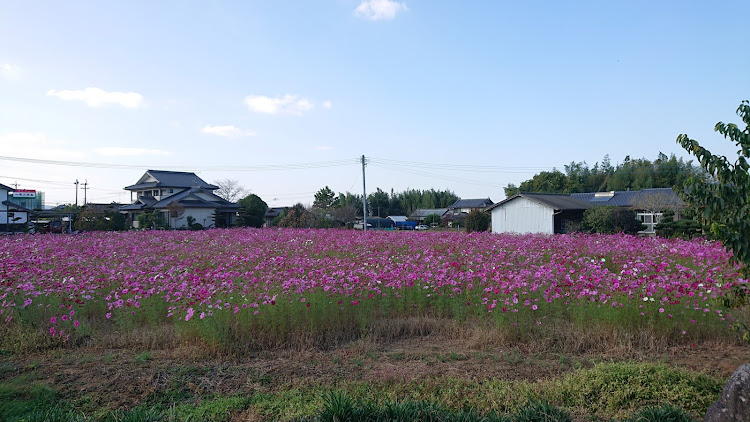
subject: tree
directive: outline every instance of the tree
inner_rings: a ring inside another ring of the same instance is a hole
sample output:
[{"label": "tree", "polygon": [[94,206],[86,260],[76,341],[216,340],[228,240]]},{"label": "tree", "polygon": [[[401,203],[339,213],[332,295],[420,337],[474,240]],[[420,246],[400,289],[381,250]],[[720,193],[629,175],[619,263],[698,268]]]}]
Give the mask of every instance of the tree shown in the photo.
[{"label": "tree", "polygon": [[483,211],[477,210],[472,210],[467,216],[465,222],[467,232],[481,232],[490,230],[491,217],[488,213]]},{"label": "tree", "polygon": [[[750,179],[748,158],[750,158],[750,103],[746,100],[739,105],[737,112],[745,125],[744,130],[732,123],[727,124],[720,122],[715,125],[715,131],[732,141],[739,148],[736,159],[733,164],[725,156],[715,155],[685,134],[678,135],[677,143],[697,158],[702,169],[706,172],[708,177],[695,175],[685,181],[682,193],[684,199],[697,208],[699,218],[708,225],[713,236],[722,242],[726,249],[732,252],[735,260],[744,264],[741,270],[746,277],[750,274],[750,192]],[[737,298],[743,303],[747,291],[743,287],[738,293]]]},{"label": "tree", "polygon": [[514,196],[520,192],[518,187],[514,184],[513,183],[509,183],[504,189],[504,193],[506,197],[506,198],[510,198]]},{"label": "tree", "polygon": [[313,207],[324,210],[327,210],[332,207],[336,205],[336,196],[334,192],[327,186],[319,190],[314,196],[315,200],[314,199]]},{"label": "tree", "polygon": [[683,215],[681,219],[677,221],[674,221],[674,211],[668,210],[664,212],[660,222],[656,227],[656,235],[660,237],[671,238],[691,239],[696,237],[703,236],[703,228],[699,221],[696,220]]},{"label": "tree", "polygon": [[353,224],[357,218],[358,213],[356,207],[352,205],[347,205],[332,209],[331,214],[335,223],[351,228]]},{"label": "tree", "polygon": [[375,192],[371,193],[367,198],[369,214],[373,216],[384,217],[389,215],[389,206],[390,200],[388,194],[379,188],[377,188]]},{"label": "tree", "polygon": [[301,203],[297,203],[291,208],[286,211],[283,218],[279,222],[279,227],[304,228],[308,228],[312,227],[314,222],[310,213]]},{"label": "tree", "polygon": [[644,158],[638,159],[632,159],[627,155],[623,162],[615,167],[612,166],[609,156],[605,155],[601,163],[595,163],[594,167],[590,167],[584,162],[572,162],[565,166],[565,173],[554,170],[550,172],[540,172],[530,179],[523,182],[518,187],[513,184],[508,184],[505,190],[506,197],[510,197],[519,192],[556,193],[571,193],[609,191],[638,190],[649,188],[665,188],[680,185],[682,181],[697,171],[690,161],[686,162],[672,155],[668,157],[660,152],[656,160],[652,161]]},{"label": "tree", "polygon": [[432,226],[432,224],[440,224],[441,222],[441,216],[437,214],[429,214],[431,215],[427,215],[424,219],[423,224],[430,226]]},{"label": "tree", "polygon": [[89,206],[84,206],[79,213],[77,218],[74,222],[74,229],[81,231],[114,231],[125,230],[126,226],[126,220],[124,215],[118,211],[114,207],[103,209],[96,207]]},{"label": "tree", "polygon": [[612,206],[600,206],[587,209],[584,213],[581,227],[583,231],[607,234],[617,233],[636,234],[640,231],[645,229],[645,226],[637,219],[634,211],[629,209]]},{"label": "tree", "polygon": [[145,208],[144,211],[137,216],[138,227],[142,229],[159,229],[168,228],[168,224],[164,220],[164,214],[155,210],[152,208]]},{"label": "tree", "polygon": [[[170,226],[176,228],[177,224],[177,220],[181,218],[185,211],[184,207],[178,201],[174,200],[167,205],[168,215],[170,219]],[[172,219],[175,222],[172,225]]]},{"label": "tree", "polygon": [[238,180],[226,179],[218,180],[213,182],[218,188],[213,193],[222,198],[230,202],[234,203],[240,198],[248,192],[246,188],[239,184]]},{"label": "tree", "polygon": [[239,206],[239,215],[235,224],[239,226],[248,227],[254,227],[258,228],[262,227],[265,221],[265,213],[267,212],[268,208],[267,204],[258,196],[254,194],[250,194],[236,202]]}]

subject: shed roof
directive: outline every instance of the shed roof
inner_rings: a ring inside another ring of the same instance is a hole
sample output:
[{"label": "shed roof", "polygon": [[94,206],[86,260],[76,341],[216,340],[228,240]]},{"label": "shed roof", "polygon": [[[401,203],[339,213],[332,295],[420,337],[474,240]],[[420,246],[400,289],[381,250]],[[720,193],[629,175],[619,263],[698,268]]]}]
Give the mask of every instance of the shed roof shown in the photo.
[{"label": "shed roof", "polygon": [[0,189],[5,190],[11,192],[16,190],[8,186],[1,184],[0,185]]},{"label": "shed roof", "polygon": [[580,199],[572,197],[567,194],[526,193],[522,192],[512,197],[497,203],[489,207],[488,210],[491,210],[504,204],[521,197],[557,210],[584,210],[589,208],[593,205]]}]

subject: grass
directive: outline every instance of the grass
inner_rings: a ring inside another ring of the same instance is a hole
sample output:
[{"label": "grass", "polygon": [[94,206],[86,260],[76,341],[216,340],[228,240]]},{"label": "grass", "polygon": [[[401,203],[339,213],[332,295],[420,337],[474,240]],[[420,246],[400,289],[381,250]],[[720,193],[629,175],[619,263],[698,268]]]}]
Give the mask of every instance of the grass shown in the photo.
[{"label": "grass", "polygon": [[212,392],[197,395],[184,388],[191,378],[201,374],[199,369],[189,366],[175,369],[167,387],[131,409],[101,411],[79,408],[71,397],[63,397],[53,388],[25,374],[0,382],[0,421],[52,420],[143,421],[155,420],[176,421],[228,421],[242,413],[254,415],[261,419],[321,421],[371,420],[492,421],[522,422],[529,421],[566,421],[572,414],[599,420],[625,420],[629,422],[687,422],[692,417],[702,415],[722,391],[724,380],[709,375],[671,368],[658,364],[628,363],[602,363],[588,369],[575,370],[560,377],[533,382],[493,379],[462,379],[447,377],[437,377],[400,381],[375,382],[347,381],[336,386],[321,384],[298,385],[275,382],[267,391],[241,394],[216,395]]}]

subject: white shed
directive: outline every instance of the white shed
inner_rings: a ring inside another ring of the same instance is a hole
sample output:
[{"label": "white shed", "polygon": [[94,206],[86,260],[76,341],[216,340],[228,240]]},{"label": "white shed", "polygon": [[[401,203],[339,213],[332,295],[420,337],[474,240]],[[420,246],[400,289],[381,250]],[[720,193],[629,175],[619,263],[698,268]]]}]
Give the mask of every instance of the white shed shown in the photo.
[{"label": "white shed", "polygon": [[503,201],[499,202],[487,209],[491,213],[492,233],[517,233],[521,234],[530,233],[552,234],[565,232],[568,221],[580,221],[584,210],[590,207],[589,203],[565,194],[545,194],[521,193]]}]

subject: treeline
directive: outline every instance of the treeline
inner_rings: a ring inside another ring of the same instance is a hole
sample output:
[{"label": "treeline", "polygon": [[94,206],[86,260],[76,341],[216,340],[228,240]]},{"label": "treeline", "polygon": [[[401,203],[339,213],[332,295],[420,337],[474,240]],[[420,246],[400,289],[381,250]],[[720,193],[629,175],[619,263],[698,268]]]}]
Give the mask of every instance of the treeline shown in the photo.
[{"label": "treeline", "polygon": [[[391,215],[409,215],[415,210],[421,208],[446,208],[461,198],[451,191],[410,189],[402,192],[396,192],[392,189],[389,193],[377,187],[375,192],[370,193],[367,198],[368,215],[385,217]],[[349,192],[336,194],[327,186],[315,193],[315,200],[312,207],[327,210],[341,208],[353,208],[357,215],[362,216],[363,210],[362,195],[354,194]]]},{"label": "treeline", "polygon": [[605,155],[601,163],[595,163],[594,167],[589,167],[586,162],[573,162],[564,166],[565,173],[556,169],[541,172],[517,186],[509,184],[504,188],[506,197],[510,197],[519,192],[554,193],[573,193],[635,190],[681,186],[684,180],[701,170],[697,167],[692,165],[692,161],[685,161],[681,158],[677,159],[674,154],[667,156],[660,152],[657,158],[653,161],[644,158],[632,159],[627,155],[622,163],[615,166],[612,165],[609,156]]}]

